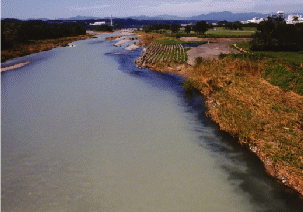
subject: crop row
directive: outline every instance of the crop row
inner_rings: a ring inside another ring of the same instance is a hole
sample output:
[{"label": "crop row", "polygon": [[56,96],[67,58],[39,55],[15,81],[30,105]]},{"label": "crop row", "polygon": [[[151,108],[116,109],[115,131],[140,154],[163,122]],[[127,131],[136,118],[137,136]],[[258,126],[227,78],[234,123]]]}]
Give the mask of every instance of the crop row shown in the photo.
[{"label": "crop row", "polygon": [[187,56],[186,52],[181,44],[169,45],[165,45],[158,43],[152,42],[147,48],[141,57],[134,61],[139,67],[144,67],[148,64],[154,65],[157,62],[173,62],[182,63],[187,61]]}]

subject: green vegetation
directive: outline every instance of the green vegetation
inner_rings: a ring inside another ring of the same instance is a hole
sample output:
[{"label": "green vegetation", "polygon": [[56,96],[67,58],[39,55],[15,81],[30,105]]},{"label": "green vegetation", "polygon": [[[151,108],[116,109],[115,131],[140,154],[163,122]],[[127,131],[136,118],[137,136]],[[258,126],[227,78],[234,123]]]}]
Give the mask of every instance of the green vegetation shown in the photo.
[{"label": "green vegetation", "polygon": [[257,31],[257,27],[246,27],[244,26],[242,27],[243,31],[251,31],[256,32]]},{"label": "green vegetation", "polygon": [[281,88],[286,91],[293,91],[303,96],[303,69],[292,65],[288,63],[284,60],[280,60],[275,54],[273,58],[262,52],[251,54],[247,53],[239,54],[220,54],[219,57],[221,59],[227,57],[235,59],[243,59],[247,61],[260,63],[262,61],[267,61],[264,64],[264,70],[260,76],[261,76],[273,85],[279,86]]},{"label": "green vegetation", "polygon": [[211,35],[215,37],[217,36],[232,37],[250,37],[254,34],[256,33],[253,31],[235,30],[210,30],[206,32],[206,35]]},{"label": "green vegetation", "polygon": [[279,86],[280,87],[284,90],[286,91],[291,90],[301,95],[303,95],[303,69],[294,71],[292,71],[278,64],[279,65],[271,66],[266,66],[266,67],[262,76],[262,77],[268,81],[273,85]]},{"label": "green vegetation", "polygon": [[201,22],[197,22],[196,25],[193,26],[192,29],[194,31],[198,34],[202,34],[204,35],[207,30],[208,30],[209,26],[205,21],[199,21]]},{"label": "green vegetation", "polygon": [[254,40],[251,42],[250,49],[256,51],[303,51],[303,41],[302,37],[303,33],[303,24],[294,24],[296,25],[269,21],[263,21],[258,25],[256,34],[254,36]]},{"label": "green vegetation", "polygon": [[168,37],[178,37],[176,36],[183,37],[189,37],[208,38],[249,38],[253,36],[255,32],[246,31],[232,30],[220,30],[218,31],[214,30],[210,30],[206,32],[205,33],[204,35],[200,35],[192,32],[187,34],[187,33],[170,34],[166,33],[165,36]]},{"label": "green vegetation", "polygon": [[197,23],[196,25],[191,26],[187,26],[181,29],[178,25],[164,25],[166,24],[160,25],[156,24],[149,26],[143,28],[143,31],[148,33],[152,32],[165,35],[165,37],[173,37],[177,38],[184,37],[188,37],[211,38],[244,38],[251,37],[255,34],[257,27],[251,26],[243,27],[243,25],[239,28],[240,25],[237,25],[237,27],[231,27],[231,29],[227,27],[213,27],[212,25],[202,21]]},{"label": "green vegetation", "polygon": [[17,23],[6,21],[1,21],[1,50],[12,49],[15,45],[32,43],[38,40],[51,39],[55,39],[65,37],[69,37],[81,35],[85,35],[86,31],[83,26],[72,23],[58,24],[53,24],[51,25],[42,21],[29,21],[25,22]]},{"label": "green vegetation", "polygon": [[113,30],[112,27],[106,24],[107,25],[101,25],[97,27],[96,27],[95,31],[110,32],[114,31]]},{"label": "green vegetation", "polygon": [[150,64],[154,64],[158,62],[166,62],[185,63],[187,60],[187,55],[185,50],[181,44],[174,44],[164,45],[160,43],[156,42],[154,42],[150,44],[146,50],[146,52],[137,60],[137,64],[141,66],[144,63]]},{"label": "green vegetation", "polygon": [[190,33],[192,28],[190,27],[192,26],[187,25],[184,30],[188,35]]},{"label": "green vegetation", "polygon": [[[284,52],[250,51],[251,42],[243,42],[236,45],[245,50],[249,50],[251,53],[233,54],[221,54],[218,60],[206,60],[197,57],[195,66],[184,66],[186,70],[178,72],[183,74],[187,80],[183,85],[186,91],[193,89],[200,91],[205,96],[208,109],[207,113],[213,120],[219,124],[221,129],[238,138],[242,144],[255,151],[265,164],[268,171],[275,177],[287,179],[286,183],[290,186],[296,187],[301,194],[303,193],[303,158],[302,154],[303,144],[303,67],[300,67],[303,62],[302,52]],[[155,37],[157,45],[178,45],[182,42],[171,34],[169,39],[162,34],[160,37]],[[250,28],[243,28],[243,31],[237,30],[227,30],[223,28],[207,31],[206,35],[215,31],[218,36],[228,36],[225,32],[230,32],[234,33],[243,32],[253,33],[255,26],[250,26]],[[163,61],[156,63],[162,71],[177,70],[170,63]],[[193,36],[197,34],[193,33],[183,35]]]},{"label": "green vegetation", "polygon": [[49,50],[56,47],[65,46],[69,43],[73,42],[73,41],[86,39],[92,37],[93,37],[93,35],[87,34],[85,35],[81,35],[72,37],[68,37],[55,39],[49,39],[34,41],[29,42],[31,43],[21,44],[17,44],[12,48],[4,50],[1,50],[1,61],[3,62],[9,59],[20,57],[31,54]]},{"label": "green vegetation", "polygon": [[5,21],[1,21],[1,58],[2,62],[12,58],[20,57],[26,55],[43,51],[49,50],[55,47],[64,46],[71,42],[76,40],[83,39],[93,36],[94,35],[86,35],[86,31],[83,26],[72,23],[56,24],[49,24],[48,22],[38,21],[16,22]]},{"label": "green vegetation", "polygon": [[243,57],[239,58],[228,56],[216,61],[203,61],[191,68],[188,68],[187,72],[190,77],[186,86],[187,89],[192,88],[199,90],[207,97],[208,113],[215,122],[219,123],[221,129],[239,138],[241,142],[252,148],[256,148],[260,151],[256,153],[261,157],[268,157],[267,162],[274,169],[279,169],[277,170],[289,179],[295,179],[298,185],[303,185],[303,175],[302,171],[303,165],[302,155],[303,121],[303,98],[295,93],[303,95],[303,69],[293,69],[293,67],[286,64],[281,64],[279,59],[265,58],[256,58],[253,60]]},{"label": "green vegetation", "polygon": [[165,38],[167,39],[164,39],[156,41],[156,43],[158,43],[164,45],[169,45],[184,44],[205,44],[208,42],[206,41],[182,41],[179,39]]},{"label": "green vegetation", "polygon": [[181,45],[184,44],[190,44],[195,43],[202,44],[207,43],[206,41],[202,42],[186,42],[182,41],[179,39],[173,39],[168,38],[164,39],[160,39],[153,42],[147,47],[146,51],[136,62],[138,66],[144,66],[143,64],[149,65],[152,64],[157,64],[158,68],[162,68],[162,62],[175,63],[186,63],[188,58],[187,51],[191,48],[185,48]]},{"label": "green vegetation", "polygon": [[296,65],[297,66],[301,66],[302,63],[303,65],[303,52],[301,51],[294,52],[290,51],[254,51],[250,50],[250,42],[240,42],[236,44],[237,47],[242,49],[248,51],[253,54],[258,55],[263,54],[261,55],[266,56],[272,58],[279,58],[290,62]]}]

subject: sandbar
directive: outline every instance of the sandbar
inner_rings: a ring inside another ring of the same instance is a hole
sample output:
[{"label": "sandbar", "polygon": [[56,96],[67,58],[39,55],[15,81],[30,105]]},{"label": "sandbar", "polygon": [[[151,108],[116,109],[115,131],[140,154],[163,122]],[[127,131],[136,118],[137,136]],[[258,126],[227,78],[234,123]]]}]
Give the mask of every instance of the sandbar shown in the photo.
[{"label": "sandbar", "polygon": [[114,46],[116,46],[126,43],[130,42],[130,40],[126,39],[128,40],[121,40],[114,44]]},{"label": "sandbar", "polygon": [[1,72],[2,72],[18,68],[22,67],[30,63],[30,61],[27,61],[27,62],[15,64],[15,65],[10,66],[2,68],[1,67]]},{"label": "sandbar", "polygon": [[132,44],[124,49],[129,50],[133,50],[139,48],[139,46],[135,44]]}]

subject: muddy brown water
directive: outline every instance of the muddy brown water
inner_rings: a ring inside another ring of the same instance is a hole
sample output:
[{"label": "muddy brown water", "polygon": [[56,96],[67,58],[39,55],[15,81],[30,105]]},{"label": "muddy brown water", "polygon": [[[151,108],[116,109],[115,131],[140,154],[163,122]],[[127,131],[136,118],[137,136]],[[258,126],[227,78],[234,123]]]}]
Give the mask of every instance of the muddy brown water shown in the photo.
[{"label": "muddy brown water", "polygon": [[145,69],[136,68],[132,62],[140,56],[142,50],[127,51],[123,48],[112,47],[113,41],[105,41],[106,33],[97,38],[74,42],[75,48],[59,48],[2,63],[3,67],[26,61],[32,62],[20,68],[3,72],[1,80],[1,141],[1,159],[2,170],[1,197],[2,211],[238,211],[301,211],[302,203],[297,196],[266,175],[261,163],[254,155],[238,146],[235,140],[221,131],[205,114],[204,99],[196,93],[185,93],[180,85],[182,78],[166,74],[161,74]]}]

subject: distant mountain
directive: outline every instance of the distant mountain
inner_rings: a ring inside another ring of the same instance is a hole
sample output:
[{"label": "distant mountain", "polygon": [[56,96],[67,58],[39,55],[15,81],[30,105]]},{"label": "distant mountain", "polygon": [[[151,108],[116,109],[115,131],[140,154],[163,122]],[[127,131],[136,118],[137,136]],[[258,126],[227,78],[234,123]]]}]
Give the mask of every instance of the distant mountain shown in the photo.
[{"label": "distant mountain", "polygon": [[[143,15],[139,16],[130,16],[125,18],[129,18],[137,20],[160,20],[158,19],[160,18],[145,16],[146,15]],[[163,19],[159,19],[161,20],[163,20]]]},{"label": "distant mountain", "polygon": [[150,17],[148,16],[137,16],[129,17],[138,20],[200,20],[198,21],[207,20],[214,20],[221,21],[225,20],[230,22],[239,21],[244,21],[249,20],[255,17],[259,17],[259,18],[263,17],[267,17],[267,14],[257,13],[252,12],[250,13],[234,13],[227,11],[223,11],[225,12],[214,12],[207,14],[202,14],[197,16],[187,17],[183,17],[167,15],[162,15]]},{"label": "distant mountain", "polygon": [[164,14],[164,15],[155,16],[155,18],[157,18],[161,20],[185,20],[188,18],[176,16]]},{"label": "distant mountain", "polygon": [[47,21],[51,19],[46,18],[39,18],[37,19],[27,19],[27,21],[34,20],[38,20]]},{"label": "distant mountain", "polygon": [[227,11],[223,11],[225,12],[213,12],[208,14],[204,14],[196,16],[193,16],[189,19],[196,20],[217,20],[221,21],[225,20],[230,22],[239,21],[244,21],[249,20],[255,17],[259,17],[260,18],[265,17],[263,18],[267,17],[267,14],[257,13],[253,12],[249,13],[234,13]]},{"label": "distant mountain", "polygon": [[[165,20],[176,21],[187,21],[191,20],[196,21],[206,21],[211,23],[212,22],[223,21],[225,20],[229,22],[240,21],[244,21],[253,19],[254,17],[265,18],[269,15],[272,15],[270,14],[265,14],[253,12],[247,13],[233,13],[228,11],[224,11],[222,12],[212,12],[207,14],[203,14],[195,16],[189,17],[181,17],[173,15],[167,15],[167,14],[155,16],[148,16],[144,15],[138,16],[131,16],[122,18],[112,17],[113,20],[114,19],[133,19],[142,21],[146,20],[167,21]],[[67,21],[74,20],[101,20],[110,19],[111,17],[99,17],[81,16],[79,15],[75,17],[65,18],[60,18],[56,20],[63,20]],[[46,21],[51,20],[46,18],[45,18],[42,18],[34,20],[41,20]],[[287,18],[289,14],[285,14],[286,19]],[[1,18],[2,21],[6,18]],[[13,19],[11,19],[11,21],[16,21]],[[271,14],[275,14],[277,13],[273,13]]]},{"label": "distant mountain", "polygon": [[60,18],[57,20],[91,20],[102,19],[99,17],[93,17],[81,16],[79,15],[75,17],[65,18]]}]

